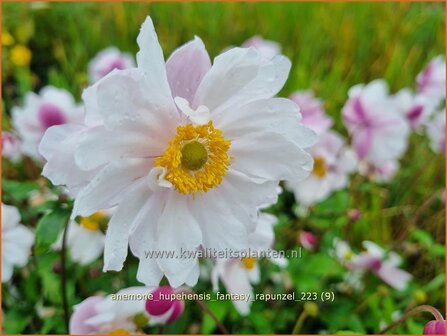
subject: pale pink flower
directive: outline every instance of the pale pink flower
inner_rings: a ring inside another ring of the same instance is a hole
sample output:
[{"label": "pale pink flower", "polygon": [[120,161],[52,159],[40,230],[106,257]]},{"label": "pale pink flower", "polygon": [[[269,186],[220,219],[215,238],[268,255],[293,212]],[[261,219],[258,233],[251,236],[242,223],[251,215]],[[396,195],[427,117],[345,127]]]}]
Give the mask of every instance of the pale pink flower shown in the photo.
[{"label": "pale pink flower", "polygon": [[376,80],[366,85],[359,85],[355,86],[349,90],[349,98],[343,109],[343,120],[348,130],[352,137],[353,146],[360,160],[365,160],[375,165],[380,165],[387,161],[397,159],[403,154],[407,147],[410,128],[406,119],[399,111],[388,93],[388,85],[382,80]]},{"label": "pale pink flower", "polygon": [[[125,332],[132,334],[141,333],[139,329],[141,326],[136,324],[135,317],[138,315],[145,317],[148,322],[150,318],[145,309],[145,300],[142,299],[144,295],[148,295],[150,291],[147,287],[130,287],[119,291],[115,294],[104,297],[100,296],[93,296],[86,299],[80,303],[74,306],[73,312],[70,319],[69,328],[70,334],[103,334]],[[135,297],[128,300],[118,299],[120,295],[141,295],[141,298]]]},{"label": "pale pink flower", "polygon": [[[137,69],[114,70],[85,91],[83,97],[86,107],[86,128],[72,129],[72,137],[59,136],[67,131],[49,129],[40,146],[42,154],[49,162],[44,173],[54,181],[77,188],[73,216],[87,216],[99,210],[119,206],[110,221],[106,235],[104,258],[104,270],[121,270],[130,244],[131,252],[141,260],[137,278],[146,284],[157,285],[165,274],[173,288],[182,284],[195,285],[200,271],[197,258],[147,258],[145,251],[193,251],[201,247],[219,250],[245,248],[248,243],[248,235],[256,225],[256,215],[259,205],[274,202],[279,181],[308,176],[313,160],[304,150],[315,142],[315,133],[302,126],[296,104],[286,99],[272,98],[283,86],[290,68],[290,62],[281,55],[268,60],[253,48],[234,48],[217,57],[212,66],[202,41],[197,38],[175,51],[165,63],[151,19],[147,18],[137,39],[140,49],[137,55]],[[61,173],[72,162],[76,167],[68,167],[71,174]]]},{"label": "pale pink flower", "polygon": [[310,90],[306,91],[300,91],[296,92],[289,97],[294,102],[299,106],[302,117],[301,123],[306,126],[314,130],[317,134],[321,134],[329,130],[333,124],[333,120],[327,115],[325,111],[323,102],[319,98],[314,97],[314,93]]},{"label": "pale pink flower", "polygon": [[242,47],[247,48],[252,47],[256,49],[261,53],[263,57],[270,59],[276,56],[281,54],[281,46],[276,42],[268,40],[266,40],[259,36],[254,36],[246,41],[241,45]]},{"label": "pale pink flower", "polygon": [[18,161],[20,159],[21,155],[20,146],[21,146],[20,141],[14,134],[6,131],[2,131],[2,156],[14,162]]},{"label": "pale pink flower", "polygon": [[23,153],[41,161],[41,157],[38,152],[38,146],[46,130],[53,126],[65,124],[78,123],[82,122],[83,118],[83,110],[75,101],[71,94],[65,90],[56,88],[51,86],[47,86],[42,89],[39,94],[31,92],[27,93],[24,100],[24,105],[21,107],[13,107],[12,112],[12,122],[22,141],[21,145],[21,149]]},{"label": "pale pink flower", "polygon": [[146,301],[145,306],[146,312],[151,316],[150,323],[152,325],[163,325],[172,322],[177,319],[182,315],[184,308],[184,302],[178,299],[170,298],[171,296],[176,294],[176,290],[169,286],[163,286],[159,287],[152,291],[153,298]]},{"label": "pale pink flower", "polygon": [[352,257],[348,264],[349,269],[368,270],[372,272],[392,287],[398,290],[404,290],[412,277],[409,273],[399,268],[401,262],[401,258],[396,253],[392,252],[387,253],[375,243],[368,241],[364,241],[363,245],[366,249],[366,251]]},{"label": "pale pink flower", "polygon": [[[218,291],[219,287],[219,279],[221,280],[227,292],[231,294],[244,295],[247,300],[236,300],[232,302],[239,313],[244,316],[249,314],[253,296],[253,289],[252,285],[259,283],[260,279],[260,268],[256,256],[270,249],[271,249],[274,239],[274,234],[273,227],[277,222],[277,218],[271,214],[261,213],[258,222],[256,229],[249,237],[249,246],[251,255],[243,258],[220,259],[216,259],[211,275],[211,279],[214,291]],[[279,266],[283,267],[287,265],[287,260],[280,258],[270,258],[270,261]]]},{"label": "pale pink flower", "polygon": [[393,97],[393,100],[401,114],[404,115],[407,120],[413,129],[417,129],[423,124],[424,124],[433,112],[435,107],[433,100],[423,95],[414,94],[410,89],[406,88],[396,93]]},{"label": "pale pink flower", "polygon": [[110,47],[101,51],[89,62],[88,69],[89,79],[90,83],[94,83],[105,76],[113,70],[117,69],[121,70],[135,67],[135,63],[133,57],[128,53],[124,53],[119,50],[115,47]]},{"label": "pale pink flower", "polygon": [[444,56],[436,56],[427,66],[417,77],[417,89],[419,93],[429,97],[434,100],[441,101],[445,99],[446,83],[446,67],[445,60]]},{"label": "pale pink flower", "polygon": [[333,131],[329,131],[321,134],[317,143],[311,151],[314,161],[313,171],[309,177],[302,181],[286,181],[286,187],[293,192],[298,202],[305,207],[308,207],[327,198],[333,192],[344,188],[348,185],[350,172],[351,173],[356,169],[356,161],[355,154],[347,147],[343,138],[337,133]]},{"label": "pale pink flower", "polygon": [[433,150],[437,153],[445,154],[445,124],[446,122],[445,109],[435,113],[435,114],[431,120],[427,122],[426,127],[426,133],[430,141],[430,145]]}]

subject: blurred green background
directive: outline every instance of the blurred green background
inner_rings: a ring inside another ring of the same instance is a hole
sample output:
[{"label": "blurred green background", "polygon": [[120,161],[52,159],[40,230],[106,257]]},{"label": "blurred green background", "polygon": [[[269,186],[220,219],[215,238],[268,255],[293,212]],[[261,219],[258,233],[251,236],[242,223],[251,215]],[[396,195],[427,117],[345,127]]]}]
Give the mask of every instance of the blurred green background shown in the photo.
[{"label": "blurred green background", "polygon": [[[229,45],[236,46],[256,34],[278,42],[293,64],[289,80],[280,95],[286,96],[298,89],[313,89],[324,101],[328,114],[334,118],[336,130],[347,135],[341,123],[340,112],[351,86],[384,77],[394,92],[404,87],[414,88],[416,76],[434,56],[445,53],[445,5],[441,3],[406,3],[33,3],[2,3],[2,31],[10,34],[14,41],[2,41],[2,79],[3,129],[9,129],[9,111],[30,90],[36,91],[48,84],[68,89],[79,99],[83,88],[87,85],[87,63],[102,49],[113,45],[134,55],[137,51],[136,39],[140,26],[148,14],[152,17],[166,58],[177,47],[197,35],[202,38],[212,58]],[[406,268],[415,278],[407,292],[399,293],[387,288],[371,276],[364,292],[339,295],[334,303],[320,304],[317,315],[305,320],[302,331],[308,333],[323,331],[334,333],[344,330],[360,333],[380,331],[380,321],[390,322],[395,311],[402,311],[419,303],[428,303],[441,309],[445,308],[445,205],[439,196],[444,187],[444,156],[432,154],[424,137],[414,134],[400,171],[389,185],[374,184],[359,176],[354,177],[349,190],[341,191],[312,209],[308,218],[296,217],[293,196],[286,192],[270,211],[281,218],[277,229],[276,248],[295,248],[297,231],[304,229],[316,232],[320,240],[320,251],[305,256],[305,262],[295,261],[289,264],[291,287],[297,291],[316,290],[333,290],[344,274],[343,268],[327,253],[334,237],[342,237],[358,248],[365,238],[387,246],[404,256]],[[8,331],[16,333],[63,332],[57,275],[50,274],[58,254],[49,253],[35,258],[40,270],[19,284],[21,301],[14,300],[5,292],[2,306],[9,308],[3,319]],[[213,310],[234,333],[290,333],[297,317],[304,310],[303,305],[284,302],[255,302],[249,317],[241,319],[229,304],[210,304]],[[133,259],[124,272],[118,274],[99,274],[90,282],[90,270],[100,268],[102,260],[90,267],[81,267],[70,264],[70,305],[74,304],[99,290],[111,293],[123,287],[137,284],[135,279],[136,263]],[[216,331],[212,320],[191,304],[181,319],[164,330],[171,333]],[[272,266],[266,263],[263,270],[263,281],[256,291],[284,292],[283,286],[268,279]],[[393,333],[420,333],[426,320],[416,318],[394,329]],[[36,303],[54,308],[55,312],[49,319],[35,316]],[[18,173],[10,171],[7,177],[20,181],[32,180],[35,176],[27,171]],[[18,62],[11,57],[12,48],[23,45],[29,50],[31,55],[22,55]],[[349,209],[360,209],[361,218],[353,223],[348,217]],[[210,290],[210,284],[203,280],[196,288],[198,292]]]}]

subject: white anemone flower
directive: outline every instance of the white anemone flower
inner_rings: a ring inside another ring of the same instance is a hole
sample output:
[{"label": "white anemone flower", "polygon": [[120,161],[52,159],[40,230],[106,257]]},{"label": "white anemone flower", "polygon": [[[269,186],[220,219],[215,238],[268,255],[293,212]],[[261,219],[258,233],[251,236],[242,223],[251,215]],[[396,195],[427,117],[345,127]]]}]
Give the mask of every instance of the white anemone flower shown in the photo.
[{"label": "white anemone flower", "polygon": [[[97,212],[88,217],[81,217],[79,225],[75,220],[70,222],[67,229],[66,242],[72,260],[81,264],[82,265],[86,265],[98,259],[103,253],[105,241],[105,236],[101,229],[101,223],[107,218],[103,212]],[[53,247],[56,250],[60,250],[62,245],[63,234],[62,232]]]},{"label": "white anemone flower", "polygon": [[13,266],[24,267],[27,263],[31,252],[31,248],[34,242],[34,235],[30,229],[19,223],[20,221],[20,215],[18,211],[14,206],[6,205],[2,203],[2,282],[5,282],[9,281],[13,273]]},{"label": "white anemone flower", "polygon": [[[239,295],[243,294],[249,298],[249,300],[234,300],[233,303],[237,311],[242,315],[248,315],[253,298],[253,285],[260,283],[260,269],[258,261],[255,255],[270,250],[274,241],[274,234],[273,227],[277,222],[277,218],[271,214],[261,213],[258,222],[257,228],[249,237],[249,247],[252,255],[242,258],[216,259],[214,267],[211,273],[211,279],[214,291],[218,291],[219,287],[219,279],[221,280],[228,294]],[[276,257],[269,260],[281,267],[287,266],[287,259]]]},{"label": "white anemone flower", "polygon": [[37,94],[33,92],[27,93],[24,100],[24,104],[21,108],[17,106],[12,108],[12,122],[22,141],[21,146],[21,150],[24,154],[28,155],[37,160],[42,159],[38,152],[38,145],[47,129],[56,125],[78,123],[82,121],[84,112],[81,107],[77,105],[72,95],[65,90],[56,88],[52,86],[46,86]]},{"label": "white anemone flower", "polygon": [[314,159],[314,167],[311,175],[306,179],[302,181],[289,181],[286,185],[294,194],[299,204],[306,208],[316,203],[324,200],[328,197],[335,191],[345,188],[349,182],[349,174],[355,170],[356,166],[356,158],[354,152],[346,146],[344,139],[337,133],[333,131],[328,131],[320,135],[318,143],[313,148],[311,152]]},{"label": "white anemone flower", "polygon": [[[312,158],[304,149],[313,145],[315,133],[301,125],[297,105],[288,99],[274,98],[286,81],[290,68],[290,61],[282,55],[267,60],[253,48],[234,48],[216,57],[212,66],[202,41],[197,38],[175,51],[165,63],[151,19],[147,18],[137,39],[140,50],[137,55],[137,68],[113,71],[83,92],[88,121],[95,120],[96,126],[77,133],[78,137],[70,139],[74,158],[67,158],[78,168],[70,169],[75,176],[58,174],[58,183],[67,185],[73,180],[80,181],[72,216],[88,216],[99,210],[118,206],[107,229],[104,256],[104,271],[122,269],[129,244],[132,252],[141,260],[136,278],[147,285],[158,285],[164,274],[173,288],[183,284],[194,285],[199,277],[199,265],[196,257],[182,257],[182,251],[193,251],[201,246],[218,250],[231,249],[242,249],[247,246],[248,234],[255,230],[257,210],[260,204],[273,203],[276,199],[276,188],[280,180],[306,178],[312,169]],[[57,144],[51,142],[55,137],[48,136],[43,139],[41,147],[49,161],[58,160],[53,151],[59,148]],[[53,169],[44,171],[53,182],[52,172],[66,169],[67,162],[49,162]],[[147,251],[174,251],[179,258],[162,255],[155,258],[147,258]]]}]

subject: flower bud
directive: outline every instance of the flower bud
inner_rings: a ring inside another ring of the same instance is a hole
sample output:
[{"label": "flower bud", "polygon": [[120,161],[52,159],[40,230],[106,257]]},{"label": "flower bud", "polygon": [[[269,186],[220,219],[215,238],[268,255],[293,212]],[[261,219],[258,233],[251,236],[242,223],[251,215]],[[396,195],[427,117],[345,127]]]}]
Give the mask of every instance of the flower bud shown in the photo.
[{"label": "flower bud", "polygon": [[446,333],[446,321],[444,320],[432,320],[425,325],[423,332],[423,334],[432,335],[445,335]]},{"label": "flower bud", "polygon": [[150,315],[160,322],[157,322],[160,324],[169,323],[175,320],[180,317],[184,309],[184,302],[180,300],[173,298],[175,294],[175,290],[169,286],[163,286],[156,289],[152,292],[153,298],[146,301],[145,308],[149,315]]},{"label": "flower bud", "polygon": [[310,232],[305,231],[301,231],[299,235],[299,241],[302,247],[303,247],[307,250],[314,250],[317,244],[317,240],[314,234]]}]

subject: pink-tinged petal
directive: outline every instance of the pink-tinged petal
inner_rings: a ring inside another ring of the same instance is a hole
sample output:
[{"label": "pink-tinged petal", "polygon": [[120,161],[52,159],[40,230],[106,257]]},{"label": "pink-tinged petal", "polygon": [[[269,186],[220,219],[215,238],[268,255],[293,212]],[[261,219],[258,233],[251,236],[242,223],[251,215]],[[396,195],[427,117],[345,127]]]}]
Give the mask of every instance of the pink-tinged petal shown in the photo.
[{"label": "pink-tinged petal", "polygon": [[243,43],[241,46],[245,48],[249,48],[252,47],[258,50],[263,56],[264,57],[270,59],[277,55],[281,54],[281,47],[278,43],[268,40],[266,40],[259,36],[254,36]]},{"label": "pink-tinged petal", "polygon": [[445,335],[446,333],[446,321],[444,320],[432,320],[434,321],[429,321],[424,327],[423,334],[426,335]]},{"label": "pink-tinged petal", "polygon": [[385,282],[394,288],[401,291],[406,288],[409,281],[411,280],[412,276],[411,274],[398,268],[388,264],[384,263],[382,267],[377,271],[377,275]]},{"label": "pink-tinged petal", "polygon": [[318,134],[322,134],[326,132],[332,126],[333,122],[331,118],[327,116],[323,106],[323,102],[319,99],[314,97],[313,91],[299,91],[291,95],[289,98],[296,103],[299,107],[300,114],[303,116],[301,120],[302,124],[312,129]]},{"label": "pink-tinged petal", "polygon": [[93,296],[86,299],[79,304],[74,307],[74,311],[70,319],[69,328],[69,334],[77,334],[81,335],[97,333],[98,332],[97,328],[91,325],[85,323],[85,321],[99,313],[96,311],[96,305],[104,300],[104,298],[99,296]]},{"label": "pink-tinged petal", "polygon": [[120,203],[108,224],[106,235],[104,254],[104,271],[115,270],[120,271],[127,256],[129,236],[133,228],[143,223],[147,220],[147,213],[141,209],[145,209],[144,205],[151,195],[151,191],[144,181],[138,181],[126,194],[126,195]]},{"label": "pink-tinged petal", "polygon": [[59,107],[53,104],[49,103],[45,103],[43,104],[42,104],[39,110],[38,115],[39,120],[43,128],[46,129],[52,126],[59,125],[66,123],[66,118],[63,113]]},{"label": "pink-tinged petal", "polygon": [[166,67],[167,75],[173,97],[181,97],[192,103],[196,91],[204,76],[211,67],[211,62],[209,56],[201,39],[196,36],[194,40],[189,42],[173,52],[166,63]]},{"label": "pink-tinged petal", "polygon": [[151,89],[150,93],[148,92],[151,96],[155,95],[166,100],[172,97],[166,73],[166,66],[164,60],[163,52],[158,40],[153,23],[150,17],[147,17],[141,28],[140,32],[137,38],[137,43],[140,49],[136,56],[138,68],[139,69],[144,72],[147,83]]},{"label": "pink-tinged petal", "polygon": [[356,152],[359,159],[363,159],[367,156],[371,146],[372,142],[373,132],[369,129],[365,129],[357,132],[355,137],[353,139],[353,146]]}]

